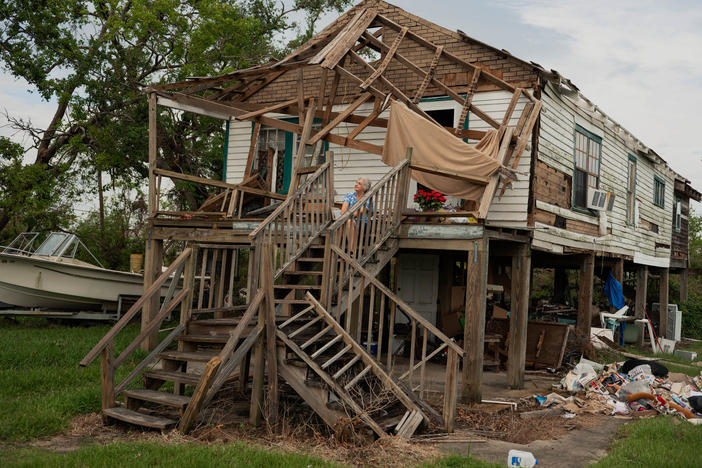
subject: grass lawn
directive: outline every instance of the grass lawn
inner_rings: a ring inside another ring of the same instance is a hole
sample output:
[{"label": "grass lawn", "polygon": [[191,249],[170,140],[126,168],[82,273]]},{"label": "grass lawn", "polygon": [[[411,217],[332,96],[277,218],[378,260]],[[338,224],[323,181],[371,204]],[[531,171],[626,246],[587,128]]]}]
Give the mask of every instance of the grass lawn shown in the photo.
[{"label": "grass lawn", "polygon": [[695,426],[677,418],[669,417],[658,417],[651,419],[637,421],[622,427],[619,432],[619,439],[614,442],[611,452],[594,466],[598,468],[631,467],[661,467],[690,468],[702,466],[702,451],[700,447],[702,440],[702,426]]},{"label": "grass lawn", "polygon": [[[21,318],[16,319],[0,319],[0,442],[17,442],[54,434],[65,428],[73,416],[100,410],[100,379],[99,358],[86,368],[79,367],[78,363],[109,329],[109,325],[95,326],[62,326],[38,318]],[[130,325],[116,338],[116,349],[123,349],[138,333],[139,325]],[[126,376],[129,368],[134,366],[146,355],[139,350],[132,355],[131,361],[118,372],[117,378]]]},{"label": "grass lawn", "polygon": [[[107,331],[110,326],[62,326],[40,319],[23,318],[19,319],[0,319],[0,446],[4,446],[0,451],[3,466],[161,466],[292,466],[340,466],[302,454],[278,453],[267,448],[241,443],[205,445],[196,443],[125,442],[86,445],[71,453],[59,453],[40,448],[20,446],[23,442],[60,433],[73,416],[100,410],[99,365],[97,361],[87,368],[78,367],[78,362]],[[602,467],[629,466],[701,466],[699,445],[702,440],[702,428],[671,418],[657,418],[633,423],[624,427],[610,454],[597,464]],[[483,468],[500,466],[465,457],[452,456],[419,466],[425,468],[435,466],[449,468]],[[139,324],[127,326],[117,340],[116,349],[123,349],[138,332]],[[129,364],[118,372],[118,382],[145,354],[138,350]]]}]

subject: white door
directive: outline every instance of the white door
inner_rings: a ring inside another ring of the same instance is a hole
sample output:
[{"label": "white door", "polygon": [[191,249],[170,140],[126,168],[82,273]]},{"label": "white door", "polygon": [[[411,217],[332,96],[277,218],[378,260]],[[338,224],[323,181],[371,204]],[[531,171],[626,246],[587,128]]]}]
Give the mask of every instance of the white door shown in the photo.
[{"label": "white door", "polygon": [[[398,285],[398,294],[400,298],[432,324],[436,326],[437,316],[437,304],[438,284],[439,256],[432,254],[416,254],[400,254],[398,260],[399,264]],[[407,323],[407,318],[401,313],[397,313],[396,323]]]}]

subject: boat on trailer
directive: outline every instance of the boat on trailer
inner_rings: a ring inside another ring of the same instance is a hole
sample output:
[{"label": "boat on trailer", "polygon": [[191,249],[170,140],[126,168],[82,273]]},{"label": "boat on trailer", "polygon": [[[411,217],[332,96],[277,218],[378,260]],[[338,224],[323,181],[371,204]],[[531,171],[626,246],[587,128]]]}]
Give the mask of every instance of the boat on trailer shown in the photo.
[{"label": "boat on trailer", "polygon": [[[34,251],[32,247],[39,234],[30,232],[20,234],[14,241],[0,252],[0,301],[12,306],[0,311],[1,315],[32,315],[73,318],[106,319],[118,319],[124,304],[130,302],[143,294],[143,278],[141,274],[120,271],[104,268],[91,252],[75,234],[53,231]],[[97,265],[78,259],[77,255],[82,251],[86,253]]]}]

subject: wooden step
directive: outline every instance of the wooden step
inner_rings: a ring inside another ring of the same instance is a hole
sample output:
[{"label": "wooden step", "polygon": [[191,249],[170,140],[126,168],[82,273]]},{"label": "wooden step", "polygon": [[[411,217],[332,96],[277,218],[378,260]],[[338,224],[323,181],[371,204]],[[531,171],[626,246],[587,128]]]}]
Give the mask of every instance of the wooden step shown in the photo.
[{"label": "wooden step", "polygon": [[322,263],[324,260],[324,258],[318,257],[301,257],[296,260],[296,261],[306,263]]},{"label": "wooden step", "polygon": [[103,409],[103,414],[107,417],[139,426],[165,430],[177,424],[177,421],[168,418],[150,415],[146,415],[135,411],[120,407]]},{"label": "wooden step", "polygon": [[274,303],[277,304],[302,304],[309,305],[308,301],[304,299],[274,299]]},{"label": "wooden step", "polygon": [[294,270],[292,271],[288,271],[284,272],[284,275],[295,276],[322,276],[322,271],[312,271],[298,270]]},{"label": "wooden step", "polygon": [[133,399],[151,402],[180,409],[185,408],[189,403],[191,398],[186,396],[145,389],[136,389],[132,390],[128,390],[124,392],[125,397]]},{"label": "wooden step", "polygon": [[223,344],[228,341],[229,335],[194,335],[190,334],[188,335],[182,335],[176,338],[179,341],[191,342],[202,343],[208,343]]},{"label": "wooden step", "polygon": [[217,351],[206,351],[204,350],[202,351],[183,352],[177,351],[169,351],[163,352],[158,355],[159,358],[172,360],[194,362],[207,362],[220,353]]},{"label": "wooden step", "polygon": [[147,378],[191,385],[195,385],[199,382],[201,377],[199,374],[195,374],[176,371],[155,370],[155,371],[144,372],[143,375]]},{"label": "wooden step", "polygon": [[279,290],[293,290],[291,289],[300,290],[320,290],[322,285],[315,285],[293,284],[283,284],[281,285],[274,285],[274,289]]}]

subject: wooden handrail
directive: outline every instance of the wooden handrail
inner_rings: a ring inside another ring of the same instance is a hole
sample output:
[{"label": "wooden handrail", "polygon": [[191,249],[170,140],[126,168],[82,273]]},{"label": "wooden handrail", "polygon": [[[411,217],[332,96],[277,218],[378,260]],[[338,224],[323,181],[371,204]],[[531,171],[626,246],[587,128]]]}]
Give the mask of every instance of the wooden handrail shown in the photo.
[{"label": "wooden handrail", "polygon": [[371,283],[400,307],[401,311],[410,319],[415,320],[461,356],[463,356],[463,349],[423,317],[415,312],[410,306],[397,296],[377,279],[370,274],[357,262],[336,246],[332,245],[331,248],[339,257],[350,265],[368,281]]},{"label": "wooden handrail", "polygon": [[288,197],[262,222],[248,235],[251,240],[255,239],[261,230],[262,230],[270,224],[277,218],[279,214],[297,199],[300,198],[305,189],[310,185],[320,176],[323,171],[329,167],[329,162],[325,162],[315,171],[313,175],[306,180],[303,184],[299,186],[295,193]]},{"label": "wooden handrail", "polygon": [[357,201],[354,205],[334,222],[329,227],[330,232],[337,230],[347,222],[355,213],[363,208],[368,200],[383,187],[384,184],[397,173],[410,163],[410,160],[405,160],[397,165],[367,191],[361,199]]},{"label": "wooden handrail", "polygon": [[[192,249],[188,247],[175,260],[156,280],[132,306],[112,328],[86,355],[80,362],[80,366],[84,367],[90,364],[100,353],[129,322],[151,297],[158,292],[170,275],[191,255]],[[177,277],[172,280],[177,281]]]}]

